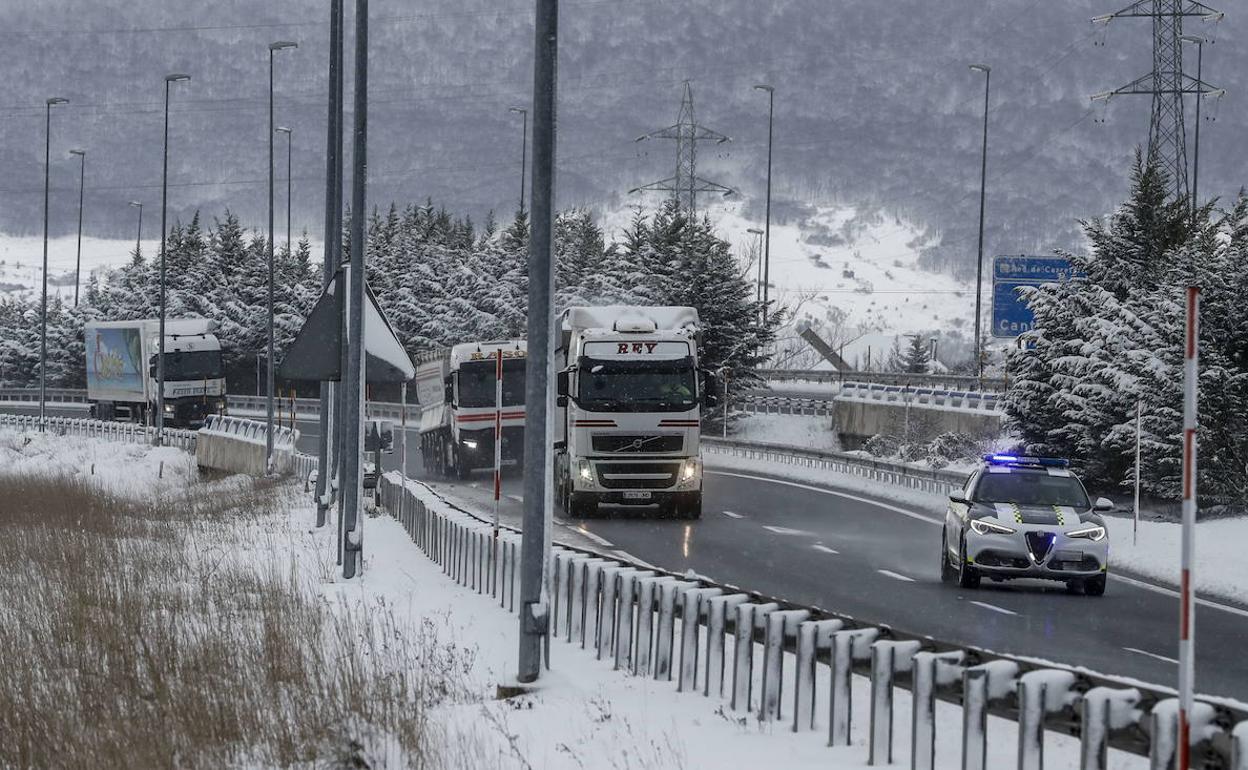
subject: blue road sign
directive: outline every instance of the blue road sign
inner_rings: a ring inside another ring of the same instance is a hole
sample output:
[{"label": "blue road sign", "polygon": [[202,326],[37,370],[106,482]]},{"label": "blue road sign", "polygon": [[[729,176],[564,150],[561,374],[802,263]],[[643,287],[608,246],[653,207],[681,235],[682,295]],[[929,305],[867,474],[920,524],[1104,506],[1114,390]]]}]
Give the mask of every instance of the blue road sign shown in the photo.
[{"label": "blue road sign", "polygon": [[1002,255],[994,258],[993,269],[993,308],[992,335],[996,337],[1013,338],[1031,329],[1034,322],[1034,314],[1019,295],[1017,289],[1024,286],[1036,286],[1046,283],[1058,282],[1083,275],[1066,258],[1054,256],[1020,256]]}]

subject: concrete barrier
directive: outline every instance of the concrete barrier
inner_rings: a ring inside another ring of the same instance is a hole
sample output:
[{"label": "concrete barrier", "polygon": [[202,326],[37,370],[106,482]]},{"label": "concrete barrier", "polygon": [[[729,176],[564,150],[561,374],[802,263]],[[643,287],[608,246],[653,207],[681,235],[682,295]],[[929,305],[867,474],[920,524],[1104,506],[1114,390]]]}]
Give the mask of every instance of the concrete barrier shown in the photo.
[{"label": "concrete barrier", "polygon": [[288,475],[295,471],[296,461],[294,448],[300,432],[283,427],[275,431],[272,464],[270,469],[266,452],[266,423],[217,415],[210,415],[203,428],[199,429],[196,444],[196,456],[199,467],[234,473],[240,473],[258,477],[271,474]]}]

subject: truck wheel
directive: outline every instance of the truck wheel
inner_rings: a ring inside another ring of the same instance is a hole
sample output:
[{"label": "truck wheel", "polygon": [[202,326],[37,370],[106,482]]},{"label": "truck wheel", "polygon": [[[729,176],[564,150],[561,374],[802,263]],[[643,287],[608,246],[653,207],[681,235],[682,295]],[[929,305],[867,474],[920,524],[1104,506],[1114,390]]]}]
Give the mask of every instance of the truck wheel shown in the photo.
[{"label": "truck wheel", "polygon": [[456,445],[452,445],[454,472],[455,477],[459,480],[466,480],[470,477],[471,470],[462,454]]},{"label": "truck wheel", "polygon": [[571,492],[568,498],[567,512],[570,518],[587,518],[596,514],[598,506],[596,497],[591,494],[583,493]]},{"label": "truck wheel", "polygon": [[689,520],[696,520],[701,518],[702,510],[702,495],[698,494],[690,500],[686,502],[678,502],[675,507],[678,518]]}]

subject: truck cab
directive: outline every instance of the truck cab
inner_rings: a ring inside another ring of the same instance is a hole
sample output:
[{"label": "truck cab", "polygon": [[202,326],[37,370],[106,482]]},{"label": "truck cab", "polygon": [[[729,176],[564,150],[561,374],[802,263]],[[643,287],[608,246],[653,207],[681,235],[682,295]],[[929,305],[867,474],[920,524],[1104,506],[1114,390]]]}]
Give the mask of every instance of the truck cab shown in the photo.
[{"label": "truck cab", "polygon": [[569,308],[561,318],[562,341],[556,357],[562,364],[557,383],[558,401],[555,471],[557,493],[570,517],[592,516],[602,510],[621,509],[698,519],[702,501],[702,464],[700,454],[700,408],[713,399],[713,388],[698,367],[698,315],[693,308],[612,306],[595,308]]}]

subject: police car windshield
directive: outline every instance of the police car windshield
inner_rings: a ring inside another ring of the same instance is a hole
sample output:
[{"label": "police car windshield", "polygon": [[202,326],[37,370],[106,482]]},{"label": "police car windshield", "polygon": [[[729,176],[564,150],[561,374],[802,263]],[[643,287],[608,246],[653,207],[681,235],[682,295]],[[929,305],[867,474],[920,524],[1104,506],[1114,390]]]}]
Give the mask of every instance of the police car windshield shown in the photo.
[{"label": "police car windshield", "polygon": [[582,358],[579,364],[578,404],[583,408],[592,411],[615,412],[638,411],[687,411],[696,405],[696,382],[694,369],[690,359],[639,362]]},{"label": "police car windshield", "polygon": [[983,472],[974,492],[974,501],[988,503],[1012,503],[1028,506],[1067,506],[1082,509],[1090,507],[1086,493],[1080,482],[1072,475],[1051,475],[1045,471],[1011,470],[1007,472]]},{"label": "police car windshield", "polygon": [[[496,362],[491,360],[467,362],[461,365],[458,375],[458,406],[468,408],[494,407],[496,403]],[[523,405],[525,385],[525,360],[505,359],[503,365],[503,384],[502,405],[507,406]]]}]

